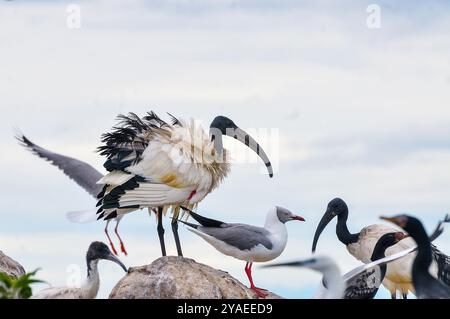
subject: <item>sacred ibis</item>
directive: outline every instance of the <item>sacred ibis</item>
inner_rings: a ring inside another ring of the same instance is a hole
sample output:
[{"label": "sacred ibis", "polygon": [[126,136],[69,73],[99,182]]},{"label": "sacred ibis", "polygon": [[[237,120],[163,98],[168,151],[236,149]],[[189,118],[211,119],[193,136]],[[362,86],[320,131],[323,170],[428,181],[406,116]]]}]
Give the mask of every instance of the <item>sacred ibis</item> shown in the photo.
[{"label": "sacred ibis", "polygon": [[195,213],[184,207],[182,209],[188,211],[192,217],[201,225],[197,225],[179,220],[189,226],[189,230],[201,237],[219,251],[224,254],[246,262],[245,271],[250,283],[250,287],[260,298],[264,298],[268,295],[261,288],[255,287],[252,276],[252,266],[254,262],[266,262],[279,257],[286,247],[288,235],[285,223],[292,220],[305,221],[302,217],[295,215],[285,208],[279,207],[275,207],[268,212],[264,228],[245,224],[227,223],[207,218]]},{"label": "sacred ibis", "polygon": [[106,159],[104,166],[109,172],[105,177],[91,170],[93,176],[101,177],[97,183],[103,188],[97,195],[99,208],[97,212],[74,212],[68,216],[73,221],[88,221],[98,219],[109,221],[115,219],[119,222],[124,215],[139,209],[147,208],[156,213],[158,222],[158,233],[162,255],[166,255],[162,217],[170,208],[173,212],[172,230],[174,234],[178,255],[183,256],[179,240],[177,220],[180,212],[179,205],[184,205],[192,209],[208,194],[213,191],[228,174],[230,169],[228,152],[223,146],[223,135],[233,137],[253,150],[263,161],[271,177],[273,177],[273,170],[270,160],[261,146],[249,135],[231,120],[223,116],[216,117],[211,124],[209,134],[192,120],[187,122],[179,120],[170,115],[172,119],[171,123],[166,122],[151,112],[141,118],[131,112],[128,116],[119,115],[119,124],[112,131],[101,136],[103,144],[98,150]]},{"label": "sacred ibis", "polygon": [[100,242],[92,242],[86,255],[87,271],[87,278],[84,284],[79,288],[70,288],[66,287],[60,288],[53,287],[45,289],[34,295],[33,295],[32,299],[92,299],[96,298],[100,285],[100,280],[98,270],[98,263],[100,259],[113,261],[123,268],[126,273],[128,270],[122,262],[109,250],[108,246]]}]

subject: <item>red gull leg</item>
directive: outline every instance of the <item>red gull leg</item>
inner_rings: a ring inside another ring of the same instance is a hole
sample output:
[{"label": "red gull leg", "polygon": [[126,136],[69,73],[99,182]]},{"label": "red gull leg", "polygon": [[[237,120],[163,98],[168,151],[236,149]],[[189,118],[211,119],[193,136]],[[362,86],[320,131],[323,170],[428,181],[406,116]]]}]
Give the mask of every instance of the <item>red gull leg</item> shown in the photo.
[{"label": "red gull leg", "polygon": [[127,256],[128,255],[126,250],[125,247],[125,246],[118,232],[118,228],[120,221],[120,219],[119,219],[116,224],[115,231],[115,233],[118,238],[119,239],[122,253],[123,253]]},{"label": "red gull leg", "polygon": [[112,250],[115,255],[119,255],[118,254],[115,248],[113,243],[112,242],[108,232],[108,228],[110,221],[107,221],[106,225],[105,230],[104,230],[109,242],[110,246]]},{"label": "red gull leg", "polygon": [[268,295],[264,290],[255,286],[253,281],[252,276],[251,270],[253,263],[251,263],[247,262],[245,269],[245,271],[250,282],[250,289],[254,291],[259,298],[265,299]]}]

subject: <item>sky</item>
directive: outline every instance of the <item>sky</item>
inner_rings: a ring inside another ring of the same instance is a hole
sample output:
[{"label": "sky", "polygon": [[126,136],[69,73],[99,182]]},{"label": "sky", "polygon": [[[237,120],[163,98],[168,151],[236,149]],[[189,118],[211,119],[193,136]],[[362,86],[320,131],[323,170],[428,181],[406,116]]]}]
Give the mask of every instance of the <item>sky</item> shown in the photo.
[{"label": "sky", "polygon": [[[15,142],[14,132],[19,129],[36,143],[49,149],[84,160],[103,172],[103,159],[94,151],[100,144],[100,136],[112,127],[118,114],[132,112],[142,115],[152,110],[161,115],[168,112],[182,118],[195,118],[206,128],[216,115],[228,116],[244,129],[276,134],[257,138],[277,165],[274,179],[267,178],[261,162],[235,163],[229,178],[200,204],[199,212],[219,220],[263,225],[267,211],[277,204],[305,217],[306,223],[289,223],[289,242],[279,261],[309,257],[315,228],[331,199],[341,197],[349,204],[349,229],[356,232],[366,225],[380,223],[378,216],[406,212],[421,218],[429,230],[450,208],[450,107],[450,4],[446,1],[336,1],[253,0],[81,1],[16,1],[0,1],[0,109],[2,114],[0,171],[2,208],[0,212],[0,249],[23,264],[28,271],[41,268],[38,276],[54,286],[64,286],[78,274],[85,275],[85,253],[91,241],[104,240],[103,223],[71,224],[65,217],[65,212],[92,208],[96,201],[51,165],[25,151]],[[128,215],[121,223],[121,232],[130,254],[121,260],[128,266],[148,264],[160,256],[155,219],[142,212]],[[254,277],[256,284],[288,298],[307,298],[312,296],[321,276],[308,270],[265,270],[255,268]],[[227,271],[246,284],[244,263],[222,255],[183,227],[179,227],[185,255],[198,261]],[[334,227],[330,225],[319,242],[318,252],[335,258],[344,273],[359,264],[336,239]],[[98,298],[106,298],[123,273],[117,265],[103,261],[100,266],[102,284]],[[370,4],[376,4],[380,10],[379,28],[368,27]],[[71,23],[73,4],[80,9],[80,26],[74,29]],[[176,253],[167,218],[166,241],[170,255]],[[245,150],[229,141],[235,160]],[[445,252],[450,252],[446,235],[436,243]],[[380,291],[380,297],[387,297],[387,291]]]}]

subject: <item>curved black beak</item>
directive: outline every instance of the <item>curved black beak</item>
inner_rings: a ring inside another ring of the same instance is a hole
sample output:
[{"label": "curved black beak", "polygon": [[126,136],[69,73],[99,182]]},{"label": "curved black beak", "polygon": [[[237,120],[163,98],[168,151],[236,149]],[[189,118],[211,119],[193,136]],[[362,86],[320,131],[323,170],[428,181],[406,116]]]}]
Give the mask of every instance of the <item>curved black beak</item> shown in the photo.
[{"label": "curved black beak", "polygon": [[117,264],[122,267],[122,269],[126,272],[128,272],[128,268],[114,255],[112,253],[106,257],[106,258],[104,259],[109,260],[116,263]]},{"label": "curved black beak", "polygon": [[315,253],[316,249],[317,243],[321,234],[326,227],[330,222],[336,215],[334,214],[332,210],[328,209],[327,209],[318,226],[315,233],[312,248],[312,253]]},{"label": "curved black beak", "polygon": [[232,137],[244,144],[251,149],[262,159],[265,164],[268,171],[270,177],[273,178],[273,169],[270,161],[267,155],[263,149],[250,135],[240,128],[230,119],[226,117],[222,116],[218,116],[212,121],[210,128],[210,136],[212,141],[214,141],[214,146],[216,153],[216,159],[222,159],[223,151],[223,145],[222,136],[225,135]]}]

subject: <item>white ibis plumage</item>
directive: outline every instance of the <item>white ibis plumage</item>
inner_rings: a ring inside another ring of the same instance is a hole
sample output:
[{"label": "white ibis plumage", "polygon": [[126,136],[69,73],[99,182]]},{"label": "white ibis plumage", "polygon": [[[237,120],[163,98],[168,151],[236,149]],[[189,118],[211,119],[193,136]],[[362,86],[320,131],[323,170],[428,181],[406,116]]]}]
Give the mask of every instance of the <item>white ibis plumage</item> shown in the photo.
[{"label": "white ibis plumage", "polygon": [[178,216],[180,212],[179,206],[184,205],[192,209],[208,194],[214,190],[227,175],[230,168],[227,159],[227,152],[223,147],[223,134],[235,138],[256,152],[264,162],[271,178],[273,174],[272,166],[265,152],[254,139],[228,118],[221,116],[216,117],[211,124],[209,135],[192,120],[188,122],[178,120],[170,115],[173,120],[170,124],[162,120],[152,112],[141,118],[131,112],[128,116],[119,116],[120,123],[109,133],[104,134],[102,140],[104,144],[98,151],[108,159],[103,166],[110,172],[98,182],[105,187],[99,195],[98,219],[108,220],[122,216],[135,210],[144,208],[157,209],[158,229],[162,255],[166,254],[162,216],[171,207],[174,215],[172,224],[178,255],[183,256],[178,234]]},{"label": "white ibis plumage", "polygon": [[415,257],[412,269],[412,278],[416,294],[417,297],[421,299],[450,299],[450,287],[442,281],[436,278],[430,271],[433,261],[438,262],[438,266],[440,270],[445,272],[445,279],[448,279],[448,275],[450,270],[450,258],[442,253],[439,253],[439,260],[436,260],[436,248],[430,244],[430,240],[421,222],[416,218],[406,215],[401,215],[389,218],[383,216],[382,219],[389,221],[404,229],[416,242],[418,247],[418,252],[416,257]]},{"label": "white ibis plumage", "polygon": [[270,210],[267,215],[264,228],[245,224],[229,223],[206,218],[183,207],[190,212],[190,216],[196,220],[200,225],[197,225],[182,221],[181,222],[189,226],[189,230],[201,237],[219,251],[224,254],[246,262],[245,271],[250,283],[250,287],[259,297],[263,298],[268,295],[262,289],[255,286],[252,277],[252,266],[254,262],[266,262],[279,257],[286,247],[288,235],[285,223],[292,220],[305,221],[302,217],[295,215],[285,208],[280,207],[276,207]]},{"label": "white ibis plumage", "polygon": [[[274,172],[270,161],[261,146],[249,135],[231,120],[223,116],[217,116],[211,124],[209,135],[192,120],[188,122],[181,121],[171,116],[172,122],[168,123],[159,118],[155,113],[151,112],[141,118],[131,112],[128,116],[119,115],[119,125],[113,128],[112,132],[104,134],[102,140],[103,144],[98,151],[107,158],[104,167],[110,172],[104,177],[95,170],[87,169],[94,175],[101,178],[97,182],[103,188],[97,195],[99,208],[97,212],[74,212],[68,217],[75,221],[88,221],[98,219],[109,221],[115,219],[119,222],[124,215],[139,209],[148,208],[150,214],[153,210],[157,215],[159,236],[162,255],[166,255],[162,217],[171,207],[174,214],[172,229],[175,239],[178,255],[183,256],[179,240],[177,219],[180,212],[179,206],[184,205],[192,209],[208,194],[214,190],[227,175],[230,168],[227,159],[227,152],[223,147],[223,135],[235,138],[257,153],[264,162],[271,178]],[[33,148],[24,139],[20,139],[39,156],[49,159],[67,173],[67,170],[46,154],[40,149]],[[68,174],[73,178],[78,177]]]},{"label": "white ibis plumage", "polygon": [[98,271],[98,264],[99,260],[109,260],[116,263],[123,268],[126,273],[128,271],[124,264],[109,250],[108,246],[100,242],[92,242],[86,255],[87,271],[87,278],[84,284],[79,288],[72,288],[64,287],[58,288],[54,287],[45,289],[32,296],[32,299],[92,299],[96,298],[100,285],[100,279]]},{"label": "white ibis plumage", "polygon": [[[384,234],[398,231],[394,228],[379,224],[371,225],[362,229],[359,233],[354,234],[350,233],[347,226],[348,212],[347,204],[340,198],[335,198],[328,205],[325,213],[317,228],[313,242],[312,251],[315,252],[318,240],[322,232],[328,224],[333,218],[337,217],[336,234],[338,238],[347,248],[351,255],[364,263],[370,263],[373,251],[377,242]],[[410,271],[414,257],[413,255],[408,255],[400,260],[394,261],[388,265],[386,275],[382,284],[390,291],[392,298],[396,298],[397,291],[400,291],[405,299],[409,291],[413,292],[412,280]],[[414,240],[407,238],[385,251],[387,256],[401,252],[415,246]]]}]

